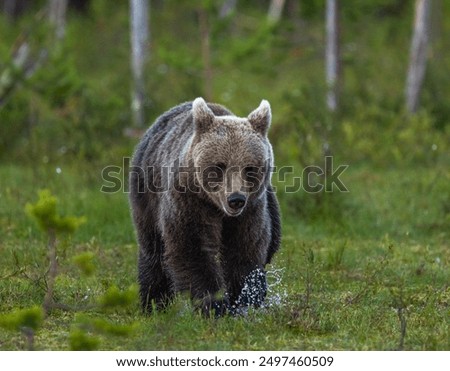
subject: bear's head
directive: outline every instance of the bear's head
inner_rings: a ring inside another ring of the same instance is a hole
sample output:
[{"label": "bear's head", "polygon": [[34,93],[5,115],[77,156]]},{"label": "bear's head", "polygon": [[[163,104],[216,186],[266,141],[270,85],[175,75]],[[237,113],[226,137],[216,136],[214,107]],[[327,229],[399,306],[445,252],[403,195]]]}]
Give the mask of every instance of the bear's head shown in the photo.
[{"label": "bear's head", "polygon": [[202,98],[198,98],[193,101],[192,112],[195,131],[191,149],[191,155],[196,171],[196,180],[201,186],[202,190],[213,203],[228,216],[238,216],[244,211],[245,207],[261,197],[269,184],[273,165],[273,157],[272,148],[267,138],[267,134],[271,121],[271,109],[268,101],[263,100],[258,108],[253,111],[245,118],[233,116],[216,116],[211,109]]}]

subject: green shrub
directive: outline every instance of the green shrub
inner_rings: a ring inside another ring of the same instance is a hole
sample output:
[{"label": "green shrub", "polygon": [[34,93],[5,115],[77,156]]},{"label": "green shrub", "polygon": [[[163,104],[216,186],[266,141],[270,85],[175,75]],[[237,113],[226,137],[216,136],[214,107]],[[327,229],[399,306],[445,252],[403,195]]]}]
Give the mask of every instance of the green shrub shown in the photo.
[{"label": "green shrub", "polygon": [[91,336],[81,329],[75,328],[70,332],[69,337],[69,345],[71,350],[78,351],[92,351],[98,349],[100,342],[98,338]]},{"label": "green shrub", "polygon": [[96,269],[96,266],[94,261],[95,257],[95,255],[91,252],[86,252],[75,256],[72,260],[73,262],[80,270],[85,276],[89,276],[93,275]]},{"label": "green shrub", "polygon": [[34,204],[26,203],[26,212],[36,220],[42,230],[46,232],[51,231],[58,233],[73,233],[82,224],[86,222],[86,218],[82,217],[67,216],[63,217],[58,214],[57,209],[57,198],[48,190],[42,190],[38,192],[39,196],[38,201]]},{"label": "green shrub", "polygon": [[0,315],[0,327],[10,330],[20,330],[24,328],[35,330],[39,329],[43,323],[44,317],[44,312],[41,306],[35,306],[33,307],[24,309],[20,309],[12,312]]},{"label": "green shrub", "polygon": [[100,307],[105,310],[122,309],[126,309],[133,306],[137,303],[137,287],[133,286],[127,289],[122,291],[118,287],[113,285],[114,286],[109,287],[106,292],[99,300]]},{"label": "green shrub", "polygon": [[362,107],[357,110],[352,118],[347,118],[343,120],[339,131],[341,139],[339,148],[343,158],[352,163],[366,161],[381,166],[400,166],[408,164],[420,164],[429,165],[435,163],[446,154],[448,143],[448,134],[435,129],[432,117],[424,111],[412,116],[380,109],[374,106]]}]

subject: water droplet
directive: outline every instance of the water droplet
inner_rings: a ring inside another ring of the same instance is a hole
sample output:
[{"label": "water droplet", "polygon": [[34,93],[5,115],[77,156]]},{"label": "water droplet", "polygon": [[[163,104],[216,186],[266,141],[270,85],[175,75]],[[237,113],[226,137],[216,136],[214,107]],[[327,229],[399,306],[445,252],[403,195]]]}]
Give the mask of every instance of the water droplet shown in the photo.
[{"label": "water droplet", "polygon": [[282,275],[284,271],[284,268],[273,268],[267,272],[267,279],[268,283],[267,288],[267,296],[264,305],[266,307],[277,307],[283,305],[287,297],[287,290],[283,287],[282,280]]}]

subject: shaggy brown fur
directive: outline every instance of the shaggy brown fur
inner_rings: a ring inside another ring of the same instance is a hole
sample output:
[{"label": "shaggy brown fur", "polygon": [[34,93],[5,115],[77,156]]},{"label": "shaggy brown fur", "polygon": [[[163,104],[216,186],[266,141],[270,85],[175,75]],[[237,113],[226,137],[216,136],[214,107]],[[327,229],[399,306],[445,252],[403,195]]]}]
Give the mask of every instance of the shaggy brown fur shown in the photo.
[{"label": "shaggy brown fur", "polygon": [[[267,137],[271,119],[270,105],[266,100],[246,118],[239,118],[220,105],[208,104],[200,97],[193,102],[184,103],[163,114],[147,131],[135,152],[130,171],[130,201],[140,249],[139,256],[139,278],[141,302],[144,310],[151,311],[152,302],[158,307],[164,307],[176,292],[189,292],[196,305],[207,315],[213,308],[217,316],[241,305],[261,305],[266,293],[264,266],[270,262],[280,243],[280,220],[278,203],[270,185],[271,170],[273,165],[272,149]],[[253,297],[243,297],[242,288],[256,281],[248,277],[259,277],[261,288],[252,291]]]}]

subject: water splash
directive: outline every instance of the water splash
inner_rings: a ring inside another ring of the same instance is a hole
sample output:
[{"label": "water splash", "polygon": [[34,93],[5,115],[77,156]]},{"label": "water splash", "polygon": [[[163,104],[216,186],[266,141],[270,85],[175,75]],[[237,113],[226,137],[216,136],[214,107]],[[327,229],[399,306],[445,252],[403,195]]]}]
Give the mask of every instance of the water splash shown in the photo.
[{"label": "water splash", "polygon": [[284,304],[285,300],[287,297],[287,292],[282,283],[282,275],[284,271],[284,268],[275,268],[266,272],[260,268],[255,268],[246,278],[241,293],[235,303],[231,305],[230,312],[234,315],[246,315],[250,307],[263,308],[270,308],[279,307]]},{"label": "water splash", "polygon": [[275,307],[279,307],[285,304],[288,296],[286,288],[282,281],[283,275],[285,268],[274,268],[266,272],[268,285],[267,286],[267,295],[264,304],[265,308]]}]

